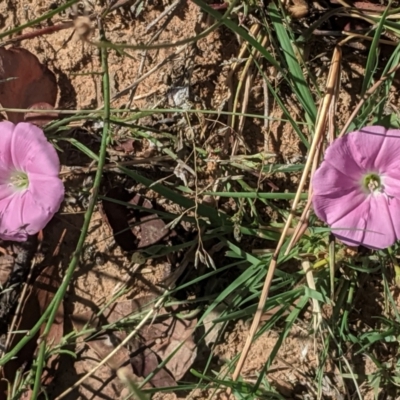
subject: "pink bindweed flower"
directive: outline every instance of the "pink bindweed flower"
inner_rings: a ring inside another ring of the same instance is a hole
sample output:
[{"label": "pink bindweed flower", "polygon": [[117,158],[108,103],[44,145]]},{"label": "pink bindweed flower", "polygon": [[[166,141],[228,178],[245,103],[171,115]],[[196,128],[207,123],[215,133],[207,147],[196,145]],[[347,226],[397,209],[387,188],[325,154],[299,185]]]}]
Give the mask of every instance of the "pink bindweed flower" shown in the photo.
[{"label": "pink bindweed flower", "polygon": [[0,238],[4,240],[25,241],[29,235],[35,234],[44,228],[58,210],[64,197],[64,186],[59,177],[60,163],[55,149],[47,140],[42,130],[33,124],[27,123],[20,123],[16,125],[7,121],[0,121]]},{"label": "pink bindweed flower", "polygon": [[387,248],[400,238],[400,130],[387,129],[380,126],[368,126],[335,140],[325,153],[325,158],[320,167],[315,173],[312,181],[314,193],[313,198],[313,204],[316,215],[330,226],[334,235],[347,245],[363,245],[370,248],[379,249]]}]

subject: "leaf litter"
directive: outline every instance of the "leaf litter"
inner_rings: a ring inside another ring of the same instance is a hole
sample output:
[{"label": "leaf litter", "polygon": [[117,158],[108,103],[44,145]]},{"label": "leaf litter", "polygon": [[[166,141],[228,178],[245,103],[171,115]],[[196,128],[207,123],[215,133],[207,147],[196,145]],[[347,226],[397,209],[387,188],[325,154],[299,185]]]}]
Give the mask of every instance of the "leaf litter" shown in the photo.
[{"label": "leaf litter", "polygon": [[[134,328],[134,324],[143,312],[150,309],[156,297],[153,296],[118,302],[106,308],[100,316],[90,313],[73,316],[73,324],[77,330],[90,328],[97,329],[102,326],[115,326],[115,328],[106,330],[101,329],[99,333],[92,332],[83,336],[87,345],[92,348],[102,361],[108,354],[118,346],[118,351],[108,362],[109,367],[115,372],[129,364],[132,368],[133,380],[139,382],[138,377],[146,378],[150,373],[155,373],[148,383],[153,387],[165,387],[176,386],[176,382],[182,378],[191,366],[196,358],[197,352],[197,347],[193,337],[197,321],[196,317],[185,319],[185,313],[180,314],[179,306],[174,306],[155,310],[155,318],[138,331],[138,335],[129,342],[128,346],[119,346],[126,337],[128,331]],[[161,361],[165,362],[164,368],[158,368]]]},{"label": "leaf litter", "polygon": [[[40,109],[50,109],[54,107],[56,101],[58,88],[55,76],[47,67],[40,63],[36,56],[27,50],[22,48],[9,48],[11,49],[0,48],[0,102],[3,108],[8,108],[25,109],[32,108],[36,105],[40,105]],[[24,114],[19,112],[11,111],[7,111],[8,120],[14,123],[20,122],[24,120]],[[28,112],[27,117],[29,121],[34,123],[36,116]],[[42,118],[46,117],[42,113]]]},{"label": "leaf litter", "polygon": [[[25,334],[34,326],[51,302],[60,284],[60,279],[58,269],[54,264],[44,269],[36,279],[33,284],[29,284],[23,304],[14,329],[18,333],[11,334],[11,339],[9,344],[9,348],[13,348]],[[48,334],[45,338],[47,350],[51,353],[47,360],[41,379],[43,385],[48,385],[52,382],[54,375],[58,369],[59,365],[59,352],[51,352],[61,343],[64,332],[64,308],[62,302],[56,313],[55,319]],[[15,381],[17,371],[23,372],[28,370],[35,357],[37,349],[37,341],[44,331],[45,324],[43,324],[39,332],[17,355],[17,357],[6,364],[3,370],[3,378],[11,384],[19,383]],[[1,389],[0,397],[7,396],[4,386]],[[29,387],[24,389],[29,391]]]},{"label": "leaf litter", "polygon": [[[170,234],[169,230],[163,220],[155,214],[150,214],[146,215],[146,210],[153,210],[153,205],[149,200],[137,193],[130,193],[122,187],[115,187],[108,191],[106,195],[111,201],[106,199],[102,200],[102,208],[105,221],[108,223],[112,230],[116,241],[125,251],[133,251],[150,246],[157,243]],[[142,208],[139,210],[130,208],[129,205],[138,206]],[[125,201],[126,205],[120,204]],[[118,203],[112,200],[120,202]]]}]

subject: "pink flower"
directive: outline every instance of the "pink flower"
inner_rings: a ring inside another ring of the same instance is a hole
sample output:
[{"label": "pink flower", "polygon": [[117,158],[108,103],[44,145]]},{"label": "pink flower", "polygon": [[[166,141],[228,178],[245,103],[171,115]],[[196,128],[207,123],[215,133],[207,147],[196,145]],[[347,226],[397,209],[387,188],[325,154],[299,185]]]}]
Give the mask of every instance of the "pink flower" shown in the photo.
[{"label": "pink flower", "polygon": [[64,197],[64,189],[63,184],[59,177],[60,166],[58,157],[54,148],[47,140],[42,130],[33,124],[27,123],[20,123],[16,125],[7,121],[0,121],[0,238],[4,240],[25,241],[29,235],[35,234],[44,228],[58,210]]},{"label": "pink flower", "polygon": [[330,226],[334,235],[347,245],[363,245],[370,248],[379,249],[387,248],[400,238],[400,130],[393,130],[378,126],[368,126],[338,139],[327,149],[324,160],[312,179],[314,193],[313,198],[313,204],[316,215]]}]

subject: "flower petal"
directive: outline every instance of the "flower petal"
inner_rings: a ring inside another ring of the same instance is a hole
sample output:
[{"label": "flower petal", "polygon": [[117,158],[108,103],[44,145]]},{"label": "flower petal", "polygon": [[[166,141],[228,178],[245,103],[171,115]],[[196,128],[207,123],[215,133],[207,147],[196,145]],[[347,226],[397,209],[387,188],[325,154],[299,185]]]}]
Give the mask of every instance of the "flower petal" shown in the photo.
[{"label": "flower petal", "polygon": [[345,244],[351,246],[357,246],[361,244],[363,240],[364,234],[365,229],[367,224],[366,217],[369,206],[368,202],[364,202],[354,210],[352,210],[341,218],[331,225],[332,233]]},{"label": "flower petal", "polygon": [[[397,240],[389,211],[387,199],[385,195],[380,194],[378,195],[370,195],[368,200],[332,225],[332,231],[336,237],[346,244],[351,246],[358,245],[362,245],[369,248],[376,249],[383,249],[392,245]],[[350,229],[343,229],[348,227]]]},{"label": "flower petal", "polygon": [[59,160],[55,149],[47,140],[42,130],[33,124],[27,123],[18,123],[15,127],[12,138],[11,147],[11,151],[12,161],[16,170],[23,171],[29,174],[31,173],[42,174],[48,176],[58,176],[60,168]]},{"label": "flower petal", "polygon": [[[329,225],[331,225],[335,223],[351,213],[358,207],[367,201],[365,193],[359,192],[353,189],[349,189],[347,190],[338,190],[337,192],[326,195],[313,195],[313,206],[315,213],[318,217]],[[348,227],[352,225],[347,225],[344,227]]]},{"label": "flower petal", "polygon": [[28,234],[24,228],[22,217],[22,206],[24,202],[23,196],[28,192],[23,192],[21,196],[16,196],[14,195],[4,199],[0,200],[0,222],[0,238],[4,240],[24,241],[28,238]]},{"label": "flower petal", "polygon": [[62,181],[57,177],[50,177],[38,174],[30,174],[29,188],[20,192],[16,192],[10,197],[0,200],[0,210],[2,211],[0,215],[0,238],[7,240],[14,240],[19,241],[26,240],[28,235],[32,235],[37,233],[44,228],[58,210],[64,197],[64,189]]},{"label": "flower petal", "polygon": [[334,167],[330,163],[323,161],[321,165],[314,174],[312,180],[313,190],[316,195],[322,195],[335,194],[338,192],[347,192],[350,190],[355,190],[361,191],[361,176],[357,180],[347,174],[343,173]]},{"label": "flower petal", "polygon": [[395,197],[400,198],[400,178],[398,179],[394,178],[390,175],[383,175],[382,178],[381,177],[384,192],[390,197]]},{"label": "flower petal", "polygon": [[392,222],[396,236],[396,237],[399,241],[400,238],[400,220],[399,216],[400,206],[400,199],[398,198],[389,198],[388,201],[388,207]]},{"label": "flower petal", "polygon": [[62,181],[57,177],[49,177],[37,174],[29,174],[29,188],[26,190],[30,193],[26,198],[24,203],[22,221],[29,226],[27,229],[29,234],[33,234],[44,228],[54,215],[59,209],[64,197],[64,187]]},{"label": "flower petal", "polygon": [[389,209],[388,200],[387,196],[380,194],[370,196],[370,208],[367,220],[367,226],[363,241],[363,245],[372,248],[379,249],[383,249],[393,245],[396,240],[396,236]]},{"label": "flower petal", "polygon": [[366,172],[381,172],[377,170],[376,161],[379,155],[381,149],[386,139],[386,128],[379,126],[368,126],[356,131],[348,134],[349,141],[348,143],[350,147],[352,156],[360,168]]},{"label": "flower petal", "polygon": [[[0,183],[0,200],[6,199],[14,194],[15,192],[12,187],[9,183]],[[3,177],[0,169],[0,182],[2,181]]]},{"label": "flower petal", "polygon": [[400,179],[400,161],[399,157],[400,151],[400,130],[394,129],[390,129],[386,132],[386,136],[380,148],[380,151],[375,161],[375,165],[377,169],[380,173],[391,174],[399,179]]},{"label": "flower petal", "polygon": [[343,137],[336,139],[326,150],[324,158],[325,162],[345,175],[349,176],[355,180],[360,180],[363,172],[358,165],[354,159],[353,154],[353,144],[350,138],[350,134]]}]

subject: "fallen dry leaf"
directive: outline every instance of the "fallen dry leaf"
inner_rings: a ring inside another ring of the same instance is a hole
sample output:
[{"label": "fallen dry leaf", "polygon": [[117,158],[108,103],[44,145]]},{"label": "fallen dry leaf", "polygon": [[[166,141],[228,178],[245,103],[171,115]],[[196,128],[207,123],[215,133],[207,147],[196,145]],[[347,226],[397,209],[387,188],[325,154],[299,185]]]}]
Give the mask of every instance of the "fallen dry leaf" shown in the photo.
[{"label": "fallen dry leaf", "polygon": [[[2,371],[4,379],[12,384],[13,383],[18,369],[31,363],[37,345],[37,341],[39,337],[39,332],[21,349],[17,356],[6,363]],[[21,315],[17,323],[15,330],[25,331],[29,331],[34,325],[40,317],[40,307],[36,296],[32,296],[33,287],[28,287],[28,293],[25,299]],[[21,339],[25,334],[21,333],[19,334],[14,334],[10,342],[9,348],[13,348]],[[2,391],[1,395],[5,394],[7,399],[7,386],[1,385]]]},{"label": "fallen dry leaf", "polygon": [[[149,214],[144,211],[133,210],[123,205],[107,200],[102,200],[102,214],[104,219],[108,224],[113,232],[115,240],[122,249],[126,251],[133,251],[150,246],[158,242],[164,238],[170,233],[163,220],[153,213]],[[132,194],[122,188],[116,187],[107,192],[106,197],[145,208],[149,209],[153,209],[152,203],[143,196],[136,194]]]},{"label": "fallen dry leaf", "polygon": [[[60,283],[56,266],[51,266],[44,269],[33,284],[28,288],[28,292],[23,305],[20,317],[15,328],[18,331],[28,331],[34,326],[53,298],[58,288]],[[16,370],[24,366],[29,366],[37,349],[37,342],[44,329],[44,324],[40,330],[18,354],[17,357],[9,361],[4,368],[4,377],[11,383],[14,381]],[[49,349],[59,344],[63,335],[64,312],[62,303],[57,312],[55,320],[47,337],[45,339]],[[42,378],[42,384],[47,385],[53,380],[54,373],[58,366],[58,355],[55,354],[48,359],[47,364],[43,371]],[[21,339],[26,334],[22,333],[13,335],[9,348],[13,348]]]},{"label": "fallen dry leaf", "polygon": [[[57,85],[55,76],[48,68],[41,64],[35,55],[22,48],[9,48],[11,49],[0,48],[0,103],[5,108],[19,108],[26,109],[38,103],[46,103],[53,107],[55,105],[57,93]],[[10,111],[7,114],[9,120],[14,123],[24,121],[24,114]]]},{"label": "fallen dry leaf", "polygon": [[[146,377],[151,373],[156,370],[161,361],[158,357],[153,351],[146,347],[143,351],[137,354],[130,358],[131,364],[137,376]],[[166,369],[162,368],[157,373],[153,378],[149,381],[151,386],[156,387],[168,387],[177,386],[176,381]]]},{"label": "fallen dry leaf", "polygon": [[[160,363],[170,357],[165,367],[159,370],[155,376],[148,382],[154,387],[176,386],[176,381],[182,378],[193,363],[197,354],[197,349],[193,339],[193,335],[197,320],[185,320],[175,317],[171,311],[161,308],[156,320],[140,329],[137,336],[129,344],[130,356],[128,356],[128,349],[122,347],[108,364],[114,371],[125,366],[129,358],[135,376],[145,377],[155,370]],[[143,311],[149,307],[154,298],[150,296],[137,299],[115,303],[104,310],[102,324],[114,324],[127,317]],[[122,327],[115,331],[102,335],[93,342],[89,340],[88,345],[94,349],[102,360],[115,346],[126,338],[126,334]],[[91,321],[90,326],[100,325],[98,319],[89,311],[88,313],[73,317],[74,325],[81,329],[85,322]]]},{"label": "fallen dry leaf", "polygon": [[30,111],[26,113],[24,118],[25,122],[29,122],[38,126],[42,127],[47,124],[53,120],[58,118],[58,114],[51,111],[55,109],[53,106],[47,103],[42,102],[33,105],[28,108],[35,110],[47,110],[49,112],[43,113],[36,111]]},{"label": "fallen dry leaf", "polygon": [[[181,379],[193,363],[197,355],[196,346],[193,340],[193,335],[196,324],[196,320],[183,320],[173,316],[172,312],[176,311],[176,306],[173,309],[167,310],[163,308],[159,309],[158,318],[152,324],[148,324],[139,331],[140,335],[147,346],[163,360],[167,359],[183,342],[183,344],[178,351],[174,354],[167,364],[167,369],[177,381]],[[154,300],[150,295],[142,298],[115,303],[103,312],[109,323],[114,323],[133,314],[149,309],[152,300]]]},{"label": "fallen dry leaf", "polygon": [[132,154],[135,150],[135,141],[132,139],[127,139],[127,140],[120,142],[115,148],[115,150],[120,151],[122,151],[127,154]]},{"label": "fallen dry leaf", "polygon": [[[157,216],[157,214],[152,214],[148,215],[140,216],[139,218],[141,222],[140,225],[133,228],[133,231],[140,240],[138,244],[138,248],[144,248],[148,246],[152,245],[158,242],[164,238],[169,232],[165,225],[164,221]],[[143,207],[149,209],[153,209],[152,203],[149,200],[138,194],[137,194],[128,202],[131,204]],[[132,224],[136,222],[135,216],[130,222]],[[142,212],[138,213],[142,215]]]},{"label": "fallen dry leaf", "polygon": [[[368,1],[355,1],[351,6],[362,10],[366,10],[376,12],[382,12],[382,13],[386,10],[386,6],[382,5],[374,4]],[[332,4],[337,4],[338,6],[342,6],[342,2],[341,4],[338,0],[330,0],[331,5]]]},{"label": "fallen dry leaf", "polygon": [[[88,339],[87,342],[88,346],[94,350],[101,360],[108,356],[121,341],[118,332],[112,332],[105,332],[98,335],[93,338],[90,338],[91,334],[84,335],[83,338]],[[129,364],[130,355],[130,351],[122,345],[118,352],[110,358],[107,364],[115,373],[119,369]],[[85,314],[78,316],[74,316],[72,320],[74,328],[78,331],[82,331],[87,323],[87,328],[96,328],[99,324],[99,320],[95,315]]]}]

